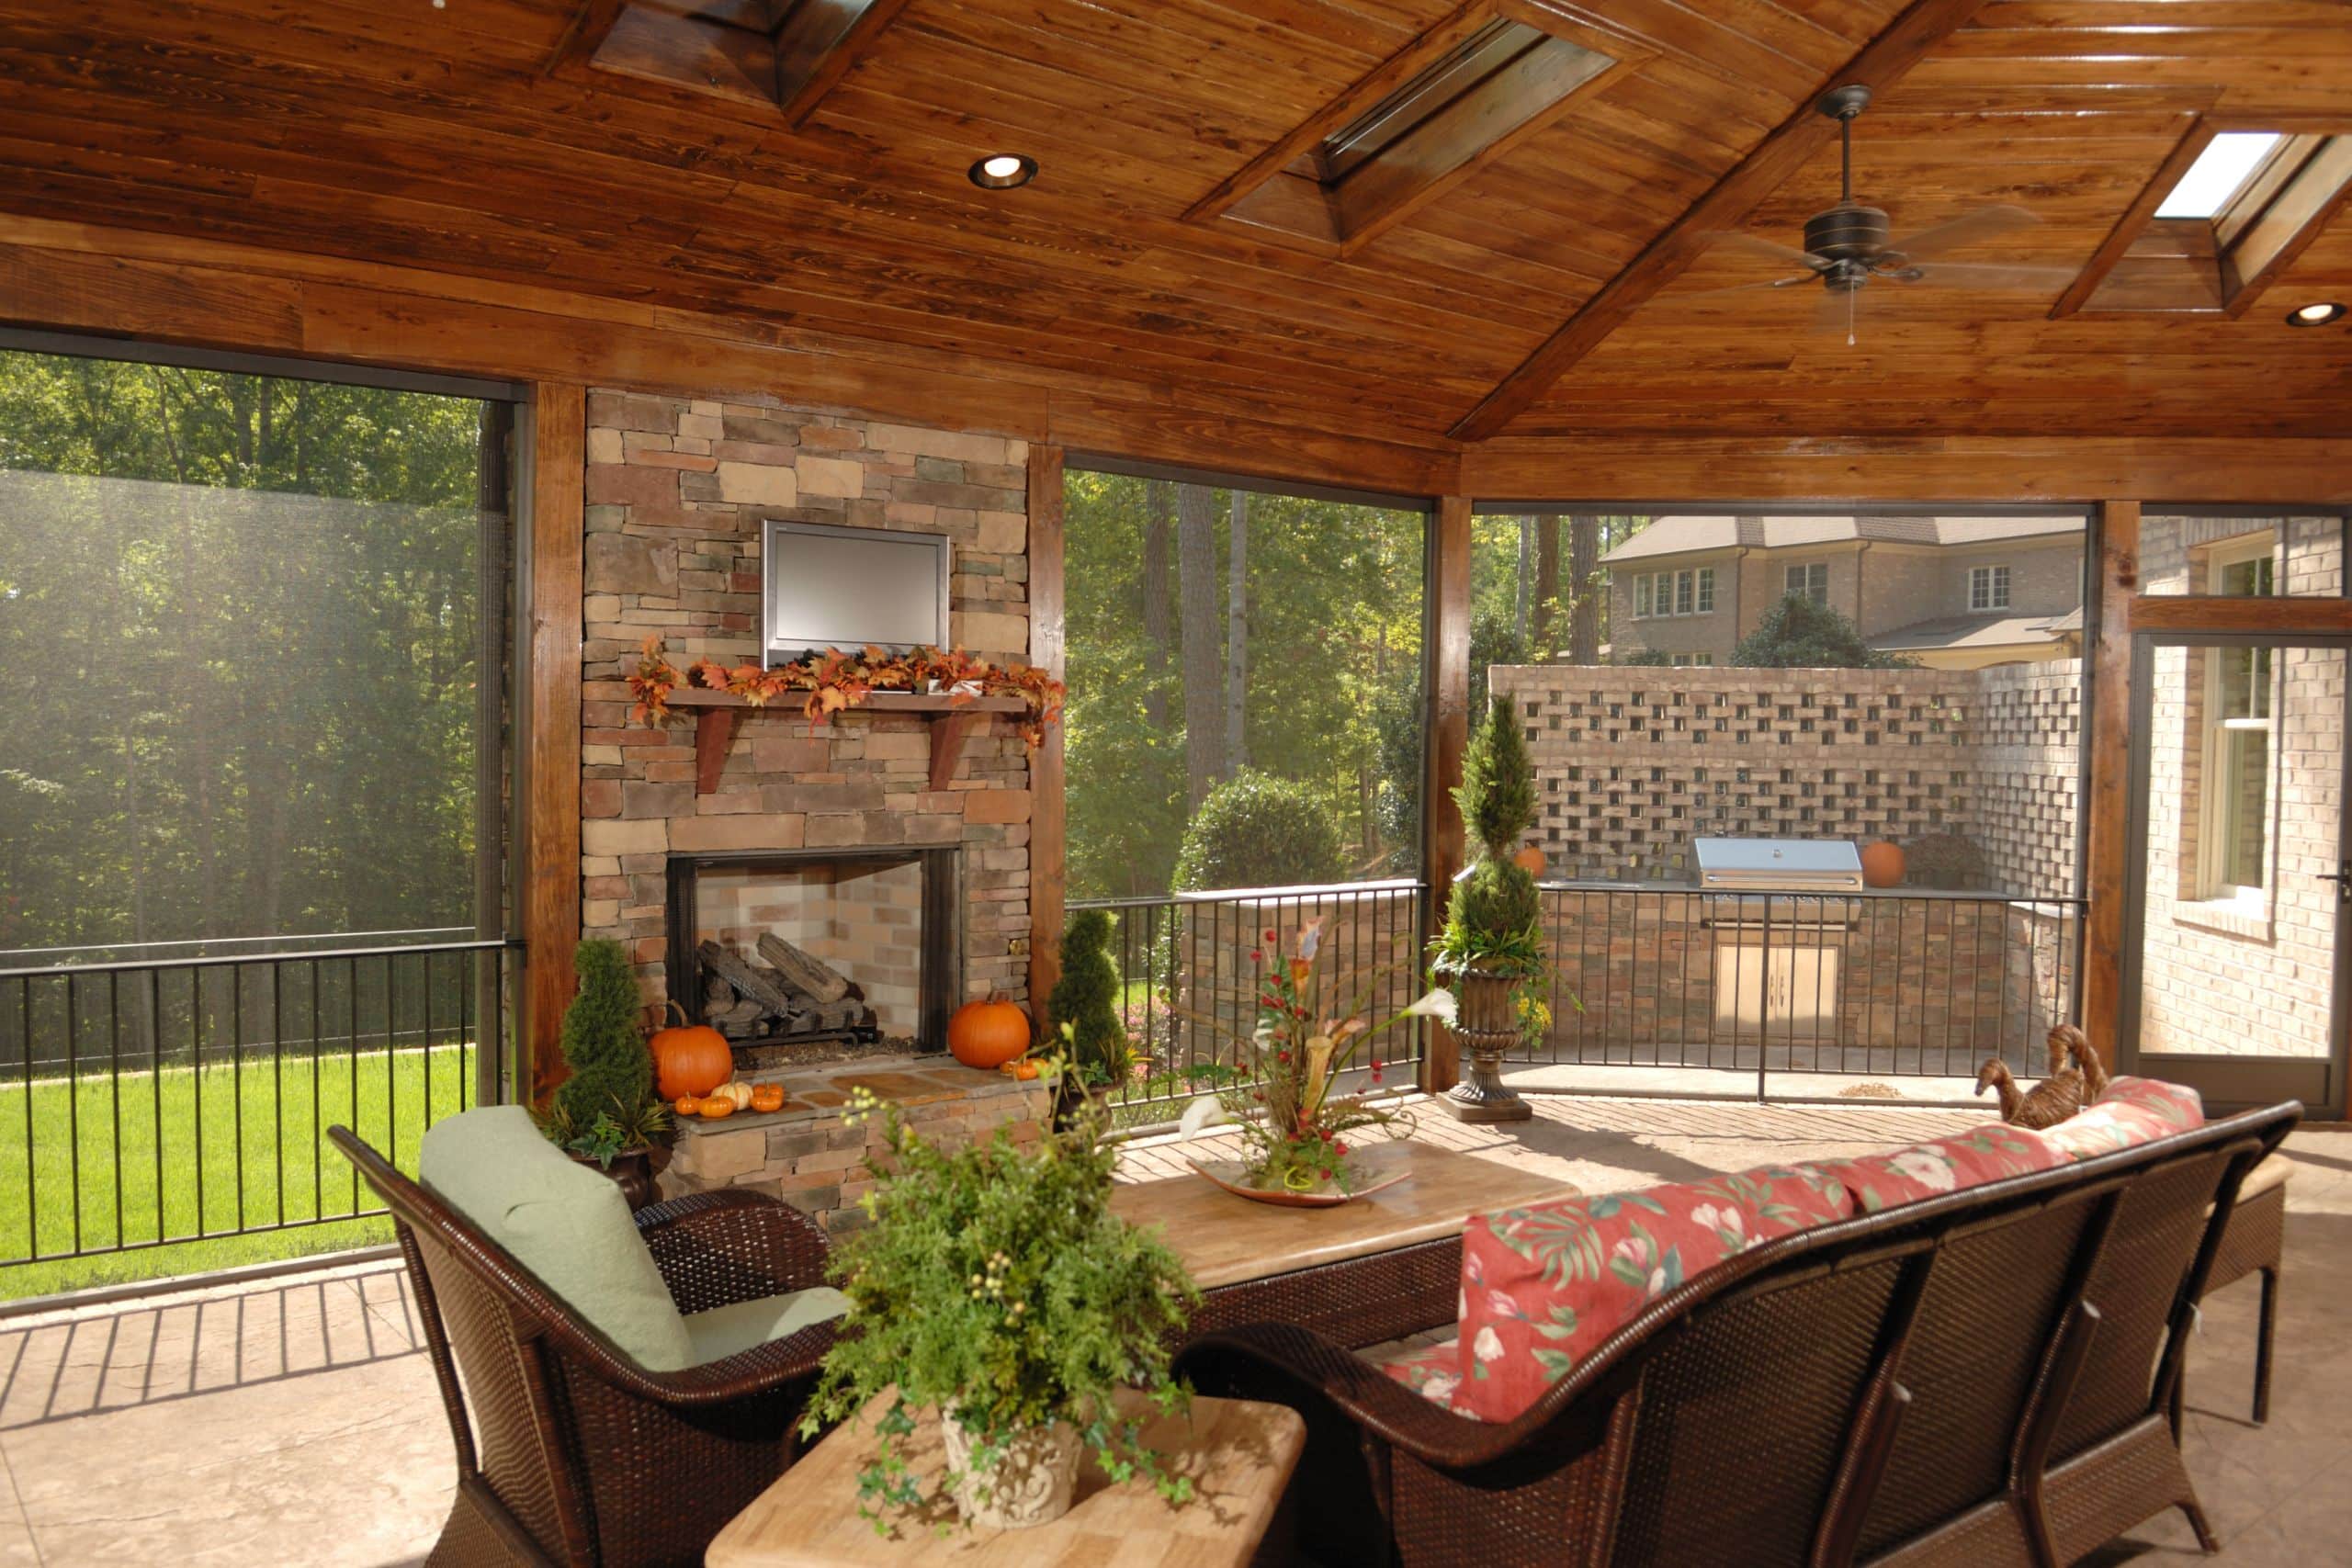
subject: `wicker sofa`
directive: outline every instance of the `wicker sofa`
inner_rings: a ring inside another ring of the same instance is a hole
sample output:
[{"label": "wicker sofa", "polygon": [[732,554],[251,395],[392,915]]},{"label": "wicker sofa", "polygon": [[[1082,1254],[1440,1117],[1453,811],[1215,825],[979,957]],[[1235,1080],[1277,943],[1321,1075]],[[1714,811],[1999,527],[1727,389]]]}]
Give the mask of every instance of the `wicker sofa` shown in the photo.
[{"label": "wicker sofa", "polygon": [[[2216,1258],[2240,1182],[2288,1134],[2301,1109],[2289,1103],[2017,1175],[1816,1224],[1797,1212],[1774,1239],[1742,1238],[1720,1262],[1663,1283],[1656,1252],[1634,1248],[1633,1275],[1653,1293],[1515,1414],[1464,1412],[1460,1383],[1478,1367],[1468,1338],[1480,1317],[1567,1339],[1577,1329],[1477,1279],[1480,1248],[1495,1239],[1474,1216],[1458,1289],[1420,1298],[1421,1330],[1458,1329],[1463,1340],[1420,1353],[1446,1375],[1418,1379],[1296,1325],[1263,1324],[1207,1335],[1187,1347],[1179,1364],[1202,1393],[1280,1401],[1304,1414],[1310,1438],[1293,1493],[1302,1544],[1327,1563],[2064,1563],[2166,1507],[2179,1506],[2211,1549],[2169,1415],[2189,1319]],[[1802,1180],[1827,1190],[1820,1168],[1762,1172],[1770,1210]]]},{"label": "wicker sofa", "polygon": [[[830,1320],[710,1362],[673,1371],[647,1371],[435,1193],[403,1175],[345,1127],[327,1134],[391,1211],[455,1442],[458,1479],[454,1510],[428,1560],[431,1565],[593,1563],[610,1568],[700,1564],[707,1542],[794,1461],[798,1420],[835,1331]],[[826,1234],[798,1212],[770,1196],[737,1190],[694,1194],[639,1211],[634,1221],[680,1313],[707,1313],[819,1285],[830,1253]]]}]

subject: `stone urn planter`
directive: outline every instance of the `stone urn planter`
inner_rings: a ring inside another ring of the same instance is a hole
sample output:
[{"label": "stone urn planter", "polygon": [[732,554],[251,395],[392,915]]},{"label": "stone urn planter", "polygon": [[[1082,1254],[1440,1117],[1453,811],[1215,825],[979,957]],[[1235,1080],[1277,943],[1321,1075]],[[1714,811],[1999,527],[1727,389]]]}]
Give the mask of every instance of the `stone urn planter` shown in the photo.
[{"label": "stone urn planter", "polygon": [[1448,1111],[1462,1121],[1479,1124],[1532,1119],[1532,1106],[1501,1080],[1500,1057],[1521,1039],[1521,1022],[1513,994],[1519,977],[1472,965],[1447,975],[1457,998],[1457,1018],[1453,1031],[1462,1050],[1464,1076],[1442,1101]]},{"label": "stone urn planter", "polygon": [[975,1467],[978,1441],[948,1410],[939,1417],[946,1461],[959,1475],[955,1495],[965,1521],[986,1528],[1020,1529],[1047,1524],[1068,1513],[1072,1506],[1081,1450],[1078,1429],[1065,1421],[1028,1429],[1010,1438],[996,1453],[992,1463]]}]

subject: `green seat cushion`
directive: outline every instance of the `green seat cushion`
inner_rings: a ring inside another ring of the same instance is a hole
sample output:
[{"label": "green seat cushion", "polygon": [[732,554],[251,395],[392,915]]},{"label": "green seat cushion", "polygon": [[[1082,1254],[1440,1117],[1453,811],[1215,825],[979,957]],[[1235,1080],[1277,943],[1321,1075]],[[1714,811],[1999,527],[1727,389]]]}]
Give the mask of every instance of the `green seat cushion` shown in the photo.
[{"label": "green seat cushion", "polygon": [[700,1365],[756,1347],[844,1314],[851,1303],[840,1291],[822,1286],[737,1303],[686,1315],[683,1321],[692,1346],[692,1363]]},{"label": "green seat cushion", "polygon": [[420,1151],[421,1181],[538,1279],[548,1290],[644,1369],[656,1371],[677,1371],[702,1359],[616,1183],[599,1170],[571,1160],[545,1138],[522,1106],[480,1108],[444,1120],[425,1132]]}]

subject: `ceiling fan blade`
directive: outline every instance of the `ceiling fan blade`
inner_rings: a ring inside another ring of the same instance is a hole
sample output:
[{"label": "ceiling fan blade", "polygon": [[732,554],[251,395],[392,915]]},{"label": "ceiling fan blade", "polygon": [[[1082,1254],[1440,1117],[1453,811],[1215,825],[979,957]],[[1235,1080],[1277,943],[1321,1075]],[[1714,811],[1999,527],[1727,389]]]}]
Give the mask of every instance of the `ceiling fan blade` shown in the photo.
[{"label": "ceiling fan blade", "polygon": [[1830,259],[1743,231],[1727,231],[1714,236],[1715,241],[1733,248],[1768,256],[1778,262],[1807,267],[1817,273],[1831,265]]},{"label": "ceiling fan blade", "polygon": [[1928,263],[1906,270],[1913,276],[1897,278],[1901,281],[1987,289],[2046,290],[2064,288],[2077,277],[2076,270],[2062,266],[1983,264]]},{"label": "ceiling fan blade", "polygon": [[1928,259],[1975,242],[2036,225],[2041,220],[2029,211],[2009,203],[1984,207],[1889,244],[1887,253],[1916,260]]},{"label": "ceiling fan blade", "polygon": [[1677,298],[1688,299],[1765,289],[1777,290],[1818,282],[1818,275],[1810,271],[1788,276],[1712,288],[1688,291],[1680,294]]}]

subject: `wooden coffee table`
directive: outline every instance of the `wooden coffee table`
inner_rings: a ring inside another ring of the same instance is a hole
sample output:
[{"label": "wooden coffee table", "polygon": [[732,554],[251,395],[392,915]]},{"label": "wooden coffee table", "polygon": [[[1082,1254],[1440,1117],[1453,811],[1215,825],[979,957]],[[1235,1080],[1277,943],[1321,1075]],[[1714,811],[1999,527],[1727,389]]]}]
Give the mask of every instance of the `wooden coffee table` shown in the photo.
[{"label": "wooden coffee table", "polygon": [[1576,1187],[1505,1164],[1428,1144],[1403,1140],[1368,1145],[1357,1156],[1369,1181],[1404,1168],[1408,1179],[1353,1202],[1333,1208],[1304,1209],[1258,1203],[1224,1191],[1195,1173],[1118,1186],[1112,1199],[1113,1211],[1136,1224],[1157,1229],[1203,1289],[1204,1300],[1191,1327],[1195,1334],[1250,1322],[1299,1323],[1351,1348],[1377,1344],[1455,1321],[1459,1286],[1460,1235],[1470,1213],[1576,1194]]},{"label": "wooden coffee table", "polygon": [[[722,1530],[707,1551],[707,1568],[991,1568],[1045,1563],[1134,1565],[1137,1568],[1243,1568],[1260,1557],[1283,1491],[1305,1442],[1305,1425],[1295,1413],[1280,1405],[1199,1397],[1185,1416],[1148,1419],[1144,1439],[1195,1482],[1196,1497],[1183,1507],[1170,1507],[1143,1481],[1114,1484],[1089,1460],[1082,1462],[1076,1503],[1068,1516],[1046,1525],[1017,1530],[963,1529],[944,1508],[940,1520],[905,1519],[887,1538],[858,1515],[857,1474],[873,1458],[873,1423],[891,1396],[886,1394],[819,1442]],[[919,1473],[936,1474],[941,1450],[935,1421],[918,1416],[918,1430],[906,1445]],[[1130,1414],[1149,1412],[1141,1395],[1128,1395]]]}]

